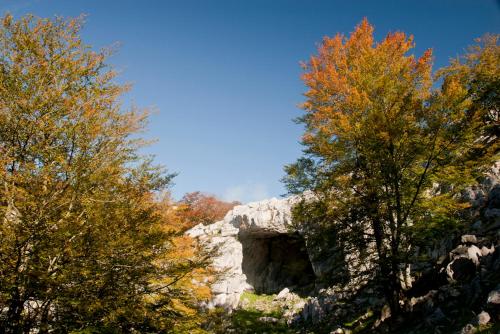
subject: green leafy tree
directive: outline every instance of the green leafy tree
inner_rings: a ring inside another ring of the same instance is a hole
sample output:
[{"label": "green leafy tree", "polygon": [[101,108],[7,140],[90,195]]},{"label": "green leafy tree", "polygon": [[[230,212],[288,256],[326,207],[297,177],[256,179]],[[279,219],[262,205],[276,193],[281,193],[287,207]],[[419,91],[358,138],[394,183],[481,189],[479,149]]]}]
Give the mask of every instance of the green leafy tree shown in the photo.
[{"label": "green leafy tree", "polygon": [[372,27],[365,18],[348,37],[339,34],[332,38],[325,37],[317,52],[304,67],[303,80],[308,88],[304,105],[305,115],[298,120],[306,126],[303,140],[306,156],[294,164],[286,166],[285,182],[291,192],[313,191],[314,195],[295,208],[296,221],[312,220],[320,238],[327,227],[336,226],[336,239],[340,242],[348,241],[366,250],[367,245],[373,244],[376,257],[376,268],[387,300],[394,315],[400,311],[400,300],[403,300],[402,275],[408,268],[414,245],[439,231],[450,231],[458,226],[460,221],[458,213],[468,205],[460,201],[459,192],[474,180],[495,157],[498,131],[498,99],[499,49],[495,38],[488,39],[484,48],[479,47],[463,61],[458,60],[450,67],[439,72],[444,85],[438,90],[432,90],[432,53],[429,49],[418,59],[410,52],[414,46],[413,39],[400,32],[390,33],[380,42],[374,41]]},{"label": "green leafy tree", "polygon": [[165,202],[157,200],[157,194],[169,186],[172,176],[138,154],[138,149],[145,143],[135,135],[143,129],[147,119],[147,112],[122,109],[119,98],[129,87],[115,84],[116,73],[105,64],[109,51],[95,52],[80,40],[81,19],[66,20],[59,18],[52,20],[26,16],[15,21],[11,15],[5,15],[0,30],[0,333],[26,333],[37,329],[39,333],[80,331],[89,332],[159,332],[171,329],[186,315],[176,305],[193,305],[196,299],[190,288],[182,285],[180,281],[204,263],[192,252],[175,257],[178,247],[175,240],[181,231],[174,227],[172,219],[164,214]]}]

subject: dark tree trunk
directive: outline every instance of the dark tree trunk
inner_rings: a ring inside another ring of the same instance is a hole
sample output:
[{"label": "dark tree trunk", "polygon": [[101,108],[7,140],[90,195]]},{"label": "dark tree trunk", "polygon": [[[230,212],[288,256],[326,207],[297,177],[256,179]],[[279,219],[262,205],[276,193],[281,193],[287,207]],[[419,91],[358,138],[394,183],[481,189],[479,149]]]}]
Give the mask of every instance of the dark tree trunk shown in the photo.
[{"label": "dark tree trunk", "polygon": [[41,334],[45,334],[49,333],[49,312],[51,303],[49,302],[45,303],[44,303],[42,307],[43,307],[41,316],[39,332],[37,333]]},{"label": "dark tree trunk", "polygon": [[399,303],[401,286],[400,285],[397,268],[397,263],[394,258],[395,254],[390,254],[389,259],[387,256],[386,250],[384,246],[384,232],[382,222],[376,217],[372,219],[372,224],[376,245],[379,265],[384,295],[389,305],[391,312],[391,316],[393,317],[400,314],[401,308]]},{"label": "dark tree trunk", "polygon": [[5,326],[3,333],[8,334],[23,334],[22,318],[21,316],[23,309],[24,302],[21,297],[18,287],[14,287],[13,291],[7,314]]}]

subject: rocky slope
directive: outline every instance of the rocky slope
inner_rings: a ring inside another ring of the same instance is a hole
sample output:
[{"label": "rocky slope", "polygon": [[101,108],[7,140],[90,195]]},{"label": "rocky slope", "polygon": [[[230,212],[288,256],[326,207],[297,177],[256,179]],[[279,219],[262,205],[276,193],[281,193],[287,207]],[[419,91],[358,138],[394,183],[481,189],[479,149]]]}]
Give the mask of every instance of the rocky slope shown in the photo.
[{"label": "rocky slope", "polygon": [[[294,300],[287,313],[288,321],[299,325],[308,323],[335,329],[340,333],[369,324],[372,328],[383,332],[389,316],[384,298],[375,292],[376,288],[368,281],[348,281],[338,285],[321,288],[317,283],[319,277],[337,265],[326,259],[319,259],[316,250],[307,239],[306,233],[291,222],[291,209],[299,200],[299,196],[282,199],[272,199],[238,206],[228,213],[223,220],[210,225],[197,225],[187,233],[198,239],[209,249],[218,251],[213,264],[220,273],[219,279],[212,287],[214,298],[208,306],[238,307],[242,293],[247,290],[265,294],[279,294],[284,301]],[[443,328],[453,328],[464,333],[473,333],[483,325],[499,322],[500,286],[500,163],[497,163],[479,185],[470,188],[462,195],[473,204],[473,221],[458,234],[451,234],[442,240],[437,240],[433,248],[416,250],[415,259],[426,258],[420,263],[417,259],[407,277],[408,312],[415,320],[411,326],[416,332],[443,332]],[[348,272],[352,274],[357,264],[361,264],[368,268],[370,260],[360,261],[356,253],[347,253],[344,259]],[[345,327],[344,319],[354,319],[349,326]],[[405,319],[408,324],[412,319]]]}]

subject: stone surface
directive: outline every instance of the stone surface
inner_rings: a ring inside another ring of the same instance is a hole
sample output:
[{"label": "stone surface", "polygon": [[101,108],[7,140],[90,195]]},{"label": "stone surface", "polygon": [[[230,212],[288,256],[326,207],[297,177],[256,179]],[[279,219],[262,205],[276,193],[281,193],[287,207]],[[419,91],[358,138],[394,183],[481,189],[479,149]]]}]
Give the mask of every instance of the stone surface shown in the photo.
[{"label": "stone surface", "polygon": [[476,320],[478,325],[484,325],[488,324],[491,319],[490,315],[487,312],[483,311],[477,315],[477,319]]},{"label": "stone surface", "polygon": [[491,245],[489,248],[485,246],[482,246],[481,248],[481,252],[482,256],[486,256],[490,254],[493,254],[495,252],[495,248],[494,245]]},{"label": "stone surface", "polygon": [[494,290],[489,293],[488,296],[487,303],[490,305],[496,305],[496,306],[500,305],[500,287],[496,287],[498,288]]},{"label": "stone surface", "polygon": [[471,324],[466,324],[468,325],[464,326],[460,332],[460,334],[473,334],[477,332],[477,329]]},{"label": "stone surface", "polygon": [[391,316],[391,312],[389,307],[388,305],[384,305],[381,311],[381,314],[380,319],[382,322],[389,318]]},{"label": "stone surface", "polygon": [[275,298],[275,300],[286,299],[287,297],[290,293],[290,292],[289,288],[283,288],[285,289],[281,290]]},{"label": "stone surface", "polygon": [[221,221],[208,225],[200,224],[187,231],[188,235],[197,239],[209,250],[216,251],[216,255],[213,260],[213,266],[220,274],[218,281],[212,285],[213,299],[207,306],[222,306],[232,308],[236,307],[242,292],[246,290],[253,290],[266,293],[276,293],[286,287],[299,286],[310,284],[314,279],[314,270],[309,258],[303,237],[295,230],[291,223],[291,208],[300,198],[295,196],[283,199],[273,199],[236,206]]},{"label": "stone surface", "polygon": [[461,242],[464,243],[470,243],[474,244],[477,243],[477,239],[475,235],[471,235],[467,234],[468,235],[462,235],[461,238]]},{"label": "stone surface", "polygon": [[480,263],[480,258],[485,254],[489,254],[491,250],[487,248],[483,249],[478,248],[476,245],[467,246],[461,245],[456,248],[450,252],[449,256],[450,258],[450,262],[446,268],[446,272],[449,282],[460,281],[464,281],[468,280],[472,278],[476,272],[476,268]]}]

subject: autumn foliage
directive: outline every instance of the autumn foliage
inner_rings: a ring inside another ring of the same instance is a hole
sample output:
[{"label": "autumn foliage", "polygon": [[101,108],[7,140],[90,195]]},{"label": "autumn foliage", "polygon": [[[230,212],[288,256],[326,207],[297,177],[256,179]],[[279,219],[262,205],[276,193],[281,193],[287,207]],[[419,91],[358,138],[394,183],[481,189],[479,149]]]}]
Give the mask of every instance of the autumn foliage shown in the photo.
[{"label": "autumn foliage", "polygon": [[[140,153],[146,142],[138,136],[147,124],[148,110],[122,107],[122,97],[131,87],[117,83],[117,73],[106,63],[111,50],[95,51],[80,39],[81,19],[41,19],[29,15],[16,20],[5,14],[0,25],[0,333],[201,333],[205,314],[200,305],[211,298],[209,286],[217,275],[209,266],[213,254],[183,233],[196,224],[209,224],[220,220],[236,205],[199,192],[188,193],[177,203],[168,195],[173,175]],[[294,208],[295,221],[312,222],[316,235],[307,236],[308,244],[325,237],[335,226],[335,246],[356,247],[376,259],[374,271],[394,315],[406,306],[404,274],[408,272],[415,249],[439,234],[459,227],[468,203],[461,201],[460,192],[498,158],[500,57],[499,36],[485,36],[468,53],[432,75],[432,51],[427,49],[420,57],[415,56],[413,37],[400,32],[390,33],[379,42],[374,40],[372,27],[365,18],[348,37],[340,34],[323,40],[316,54],[304,66],[305,99],[303,116],[305,157],[286,167],[288,188],[293,194],[308,190],[316,194]],[[331,243],[319,248],[330,250]]]},{"label": "autumn foliage", "polygon": [[193,287],[191,281],[207,263],[192,241],[182,236],[176,225],[176,217],[165,210],[172,204],[157,195],[168,189],[172,176],[138,153],[144,142],[136,135],[146,124],[148,111],[121,108],[120,97],[130,88],[115,83],[116,73],[105,64],[110,51],[92,51],[79,37],[81,20],[43,19],[27,16],[15,21],[11,15],[5,15],[0,28],[0,333],[39,332],[162,332],[185,326],[198,326],[194,309],[207,292]]},{"label": "autumn foliage", "polygon": [[192,192],[184,195],[180,202],[179,201],[180,208],[183,212],[183,216],[190,224],[195,225],[200,223],[205,224],[209,224],[221,220],[226,214],[230,210],[235,206],[241,204],[238,202],[225,202],[218,199],[215,196],[204,194],[200,192]]},{"label": "autumn foliage", "polygon": [[[498,93],[498,73],[499,63],[497,38],[487,38],[483,47],[477,46],[465,58],[456,60],[451,66],[440,71],[436,81],[432,76],[432,50],[427,50],[418,58],[411,52],[414,47],[413,37],[401,32],[391,32],[379,42],[374,40],[372,26],[365,18],[348,37],[338,33],[334,38],[325,37],[317,52],[304,67],[303,81],[307,87],[303,107],[306,113],[298,120],[306,126],[303,140],[306,156],[286,168],[288,176],[285,180],[291,192],[313,191],[317,196],[317,201],[310,201],[298,206],[295,211],[297,221],[314,221],[320,238],[328,226],[338,226],[338,241],[344,248],[354,244],[363,251],[373,243],[377,260],[376,267],[385,295],[393,313],[399,312],[404,298],[405,277],[415,246],[438,236],[440,232],[448,232],[460,225],[460,213],[468,204],[460,201],[460,192],[498,158]],[[441,89],[432,89],[440,80],[442,84]]]}]

